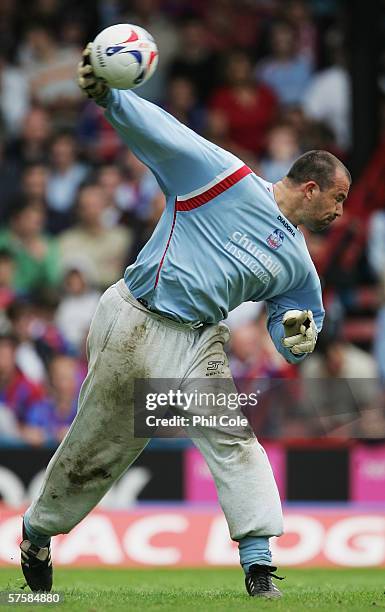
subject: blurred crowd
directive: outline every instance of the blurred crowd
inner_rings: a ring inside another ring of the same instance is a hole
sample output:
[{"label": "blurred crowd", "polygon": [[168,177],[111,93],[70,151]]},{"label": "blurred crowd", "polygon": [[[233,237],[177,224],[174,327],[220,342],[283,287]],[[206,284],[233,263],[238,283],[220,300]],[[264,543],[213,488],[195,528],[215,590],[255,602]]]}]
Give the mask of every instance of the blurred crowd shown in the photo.
[{"label": "blurred crowd", "polygon": [[[36,0],[32,4],[14,0],[2,0],[0,4],[0,379],[0,438],[39,445],[59,443],[74,417],[78,393],[86,372],[86,339],[89,325],[102,291],[119,278],[151,234],[164,208],[164,198],[153,176],[120,141],[94,102],[83,99],[74,78],[82,47],[103,28],[118,22],[136,23],[148,29],[156,39],[161,54],[157,74],[137,92],[162,106],[188,126],[238,155],[260,175],[273,182],[283,177],[297,156],[307,149],[324,148],[348,162],[352,143],[351,120],[351,84],[347,64],[347,49],[343,3],[300,0],[176,0]],[[265,330],[264,313],[260,305],[249,304],[228,319],[233,333],[229,356],[237,379],[274,378],[293,380],[300,375],[277,355]],[[346,341],[340,332],[335,312],[325,342],[299,373],[305,378],[377,378],[380,362],[385,379],[385,360],[381,360],[381,342],[372,354]],[[385,212],[379,212],[373,217],[368,266],[374,286],[384,276]],[[374,434],[380,418],[384,424],[383,407],[372,387],[362,401],[368,407]],[[305,435],[303,414],[299,411],[285,420],[283,435]],[[316,259],[328,238],[309,237],[310,248]],[[266,423],[266,434],[278,430],[270,416]],[[380,310],[379,323],[385,338],[385,312]],[[347,434],[346,422],[336,424]],[[340,400],[330,395],[329,404]]]}]

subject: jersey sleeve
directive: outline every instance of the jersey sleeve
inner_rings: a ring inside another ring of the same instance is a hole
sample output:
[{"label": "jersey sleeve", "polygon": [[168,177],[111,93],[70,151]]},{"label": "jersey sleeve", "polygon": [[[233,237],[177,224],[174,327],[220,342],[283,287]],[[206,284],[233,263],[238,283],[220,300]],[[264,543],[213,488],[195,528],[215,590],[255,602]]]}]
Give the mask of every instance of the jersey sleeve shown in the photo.
[{"label": "jersey sleeve", "polygon": [[284,336],[284,328],[282,323],[282,319],[285,312],[289,310],[296,309],[303,310],[308,309],[312,310],[315,324],[319,333],[321,331],[325,314],[323,306],[321,288],[319,280],[311,275],[311,279],[307,286],[302,289],[291,291],[266,301],[268,314],[267,325],[270,335],[279,353],[283,355],[287,362],[294,364],[299,363],[304,360],[307,354],[299,355],[295,355],[287,348],[282,345],[282,340]]},{"label": "jersey sleeve", "polygon": [[166,195],[183,195],[201,187],[213,180],[237,160],[235,156],[206,140],[184,125],[164,110],[132,92],[112,89],[105,103],[106,107],[105,116],[134,154],[152,170],[161,188]]}]

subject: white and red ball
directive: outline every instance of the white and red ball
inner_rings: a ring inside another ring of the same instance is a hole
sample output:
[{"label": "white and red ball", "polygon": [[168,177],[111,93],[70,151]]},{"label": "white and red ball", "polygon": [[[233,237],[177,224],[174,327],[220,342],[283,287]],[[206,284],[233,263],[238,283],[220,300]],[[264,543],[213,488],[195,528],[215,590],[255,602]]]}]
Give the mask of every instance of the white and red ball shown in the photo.
[{"label": "white and red ball", "polygon": [[146,82],[156,70],[158,59],[158,50],[154,39],[145,29],[135,25],[127,24],[116,24],[105,29],[97,35],[93,43],[91,58],[92,67],[96,76],[105,80],[110,87],[120,89],[132,89]]}]

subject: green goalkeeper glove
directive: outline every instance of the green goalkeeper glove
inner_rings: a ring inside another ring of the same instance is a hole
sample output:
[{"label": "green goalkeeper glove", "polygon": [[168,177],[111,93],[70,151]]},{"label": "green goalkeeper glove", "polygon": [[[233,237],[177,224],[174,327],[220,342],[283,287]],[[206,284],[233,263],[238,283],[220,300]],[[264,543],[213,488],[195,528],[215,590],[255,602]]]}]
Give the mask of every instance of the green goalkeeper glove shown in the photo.
[{"label": "green goalkeeper glove", "polygon": [[95,76],[92,65],[91,66],[90,56],[93,42],[88,44],[83,51],[82,61],[78,64],[77,75],[77,81],[80,88],[86,96],[95,100],[99,104],[103,105],[103,102],[109,91],[109,87],[105,81]]},{"label": "green goalkeeper glove", "polygon": [[318,332],[313,319],[313,314],[311,310],[290,310],[285,313],[282,320],[283,326],[284,326],[285,336],[282,340],[283,346],[287,348],[295,355],[299,355],[313,352],[316,344]]}]

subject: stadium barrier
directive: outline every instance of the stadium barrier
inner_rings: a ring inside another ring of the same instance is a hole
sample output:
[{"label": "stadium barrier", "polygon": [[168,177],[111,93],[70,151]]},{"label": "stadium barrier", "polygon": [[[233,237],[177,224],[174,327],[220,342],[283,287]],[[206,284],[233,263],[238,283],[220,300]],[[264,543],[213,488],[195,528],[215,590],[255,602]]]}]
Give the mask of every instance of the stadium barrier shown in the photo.
[{"label": "stadium barrier", "polygon": [[[269,457],[282,499],[297,502],[385,502],[385,443],[381,442],[371,444],[354,441],[348,443],[325,440],[268,441],[263,444]],[[142,454],[135,463],[113,487],[102,503],[103,509],[126,510],[138,502],[216,502],[216,493],[213,481],[206,464],[199,452],[193,447],[164,448],[155,448]],[[54,449],[8,448],[0,448],[0,500],[11,507],[17,508],[30,502],[40,488],[48,462]]]},{"label": "stadium barrier", "polygon": [[[53,552],[55,564],[64,566],[157,567],[232,566],[238,564],[237,545],[229,539],[226,522],[218,508],[199,508],[180,504],[176,506],[164,506],[133,510],[129,512],[94,511],[79,524],[70,534],[58,536],[53,540]],[[272,538],[272,545],[275,561],[278,565],[313,567],[331,566],[354,567],[385,566],[385,523],[384,508],[364,510],[342,507],[327,508],[304,506],[285,510],[285,534],[280,538]],[[21,521],[22,510],[16,511],[3,507],[0,511],[0,565],[18,564]]]}]

